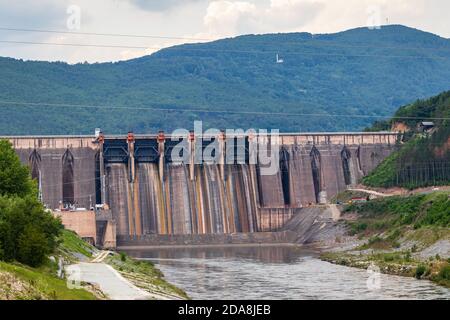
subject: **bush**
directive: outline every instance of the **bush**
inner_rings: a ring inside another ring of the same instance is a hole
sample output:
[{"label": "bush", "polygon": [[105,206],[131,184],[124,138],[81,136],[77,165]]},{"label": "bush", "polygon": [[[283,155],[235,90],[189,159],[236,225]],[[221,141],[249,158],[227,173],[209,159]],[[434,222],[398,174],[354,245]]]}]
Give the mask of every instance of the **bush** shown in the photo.
[{"label": "bush", "polygon": [[24,198],[10,197],[0,197],[0,241],[3,245],[3,254],[2,259],[8,261],[15,260],[33,266],[37,266],[41,264],[45,261],[45,256],[53,252],[57,245],[57,238],[61,231],[62,227],[60,220],[54,218],[51,213],[45,211],[42,205],[35,197],[29,196]]},{"label": "bush", "polygon": [[446,265],[442,267],[439,273],[439,277],[442,279],[449,281],[450,281],[450,265]]},{"label": "bush", "polygon": [[368,226],[367,223],[352,223],[351,226],[351,232],[353,235],[357,234],[366,230]]},{"label": "bush", "polygon": [[36,186],[30,178],[29,169],[21,164],[20,160],[13,149],[10,142],[5,140],[0,140],[0,195],[5,195],[18,196],[22,197],[36,192]]},{"label": "bush", "polygon": [[416,269],[415,274],[415,276],[417,279],[421,279],[423,275],[427,272],[427,267],[423,265],[419,265]]},{"label": "bush", "polygon": [[20,236],[18,240],[18,252],[17,259],[18,261],[33,267],[39,266],[45,259],[47,254],[52,252],[49,249],[47,240],[43,232],[34,226],[28,225]]},{"label": "bush", "polygon": [[1,241],[0,242],[0,261],[4,259],[4,253]]},{"label": "bush", "polygon": [[120,260],[123,262],[127,261],[126,260],[126,254],[124,252],[120,252]]},{"label": "bush", "polygon": [[53,215],[45,210],[42,204],[38,201],[36,183],[32,181],[27,167],[21,164],[19,158],[15,153],[10,143],[0,139],[0,260],[4,260],[8,261],[15,260],[34,267],[38,266],[44,262],[47,255],[53,252],[57,245],[57,238],[62,229],[61,221],[53,217]]}]

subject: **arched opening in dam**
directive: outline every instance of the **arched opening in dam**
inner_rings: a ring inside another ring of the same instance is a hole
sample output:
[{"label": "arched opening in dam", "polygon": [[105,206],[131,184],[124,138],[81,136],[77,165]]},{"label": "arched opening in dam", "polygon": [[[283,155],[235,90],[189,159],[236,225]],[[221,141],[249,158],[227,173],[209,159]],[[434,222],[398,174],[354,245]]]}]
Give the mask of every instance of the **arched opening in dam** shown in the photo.
[{"label": "arched opening in dam", "polygon": [[322,171],[321,156],[319,150],[314,146],[311,151],[310,153],[311,163],[312,174],[313,180],[314,190],[316,201],[316,203],[321,203],[320,194],[323,190],[322,185]]},{"label": "arched opening in dam", "polygon": [[29,158],[29,165],[31,173],[32,179],[33,179],[39,182],[40,176],[40,169],[41,157],[39,153],[38,153],[36,149],[34,149]]},{"label": "arched opening in dam", "polygon": [[68,148],[64,154],[62,158],[62,200],[64,204],[75,204],[74,176],[74,158],[72,154]]},{"label": "arched opening in dam", "polygon": [[363,171],[361,160],[361,146],[358,146],[357,151],[356,149],[356,154],[358,170],[360,173],[364,174]]},{"label": "arched opening in dam", "polygon": [[103,177],[101,176],[101,172],[100,153],[96,151],[95,158],[95,194],[96,204],[106,203],[106,199],[102,199],[102,193],[101,186]]},{"label": "arched opening in dam", "polygon": [[287,149],[283,147],[280,152],[280,167],[279,169],[281,173],[281,181],[283,194],[283,198],[285,206],[289,206],[291,204],[290,193],[290,181],[289,166],[290,156],[288,151]]},{"label": "arched opening in dam", "polygon": [[344,177],[345,184],[348,186],[353,184],[352,173],[351,166],[352,168],[351,159],[351,154],[347,147],[344,146],[343,150],[341,152],[342,165]]}]

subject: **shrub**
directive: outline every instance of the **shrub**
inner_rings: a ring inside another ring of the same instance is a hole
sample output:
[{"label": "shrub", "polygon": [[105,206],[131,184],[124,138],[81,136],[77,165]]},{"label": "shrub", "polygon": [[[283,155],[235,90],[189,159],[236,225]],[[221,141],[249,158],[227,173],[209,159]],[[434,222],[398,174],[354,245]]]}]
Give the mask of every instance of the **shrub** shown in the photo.
[{"label": "shrub", "polygon": [[36,227],[32,225],[28,225],[20,236],[18,240],[18,247],[17,245],[18,253],[16,257],[18,261],[33,267],[37,267],[44,261],[47,254],[51,252],[48,246],[47,240],[44,233]]},{"label": "shrub", "polygon": [[442,279],[450,281],[450,265],[446,265],[442,267],[439,273],[439,277]]},{"label": "shrub", "polygon": [[365,231],[368,227],[367,223],[355,223],[351,224],[351,233],[354,235],[359,233]]},{"label": "shrub", "polygon": [[25,166],[22,165],[10,142],[5,140],[0,140],[0,195],[9,196],[18,196],[22,197],[36,192],[36,186],[30,178],[29,169]]},{"label": "shrub", "polygon": [[408,251],[405,253],[405,257],[404,257],[407,262],[409,262],[411,259],[411,253],[412,252]]},{"label": "shrub", "polygon": [[46,212],[43,207],[34,196],[29,196],[24,198],[10,197],[0,197],[0,241],[3,245],[3,250],[2,259],[8,261],[15,260],[33,266],[37,266],[41,264],[45,261],[45,256],[53,252],[57,245],[57,238],[62,229],[62,226],[59,220],[54,218],[51,213]]},{"label": "shrub", "polygon": [[426,273],[427,269],[428,268],[424,265],[419,265],[416,269],[415,273],[415,277],[418,279],[421,279],[424,274]]},{"label": "shrub", "polygon": [[126,254],[124,252],[120,252],[120,260],[123,262],[127,261],[126,260]]}]

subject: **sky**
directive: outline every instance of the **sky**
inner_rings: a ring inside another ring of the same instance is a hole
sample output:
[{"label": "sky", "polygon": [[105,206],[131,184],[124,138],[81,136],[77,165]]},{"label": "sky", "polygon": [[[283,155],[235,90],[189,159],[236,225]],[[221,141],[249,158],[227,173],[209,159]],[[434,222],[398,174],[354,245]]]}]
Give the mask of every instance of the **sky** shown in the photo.
[{"label": "sky", "polygon": [[[358,27],[371,27],[389,24],[401,24],[431,32],[446,38],[450,38],[450,21],[447,14],[450,10],[450,1],[446,0],[237,0],[44,0],[0,0],[0,56],[19,58],[29,60],[64,61],[69,63],[118,61],[130,59],[150,54],[161,48],[183,43],[201,42],[247,34],[295,32],[332,33]],[[35,30],[57,31],[61,33],[47,32],[37,32]],[[35,43],[49,43],[44,45]]]}]

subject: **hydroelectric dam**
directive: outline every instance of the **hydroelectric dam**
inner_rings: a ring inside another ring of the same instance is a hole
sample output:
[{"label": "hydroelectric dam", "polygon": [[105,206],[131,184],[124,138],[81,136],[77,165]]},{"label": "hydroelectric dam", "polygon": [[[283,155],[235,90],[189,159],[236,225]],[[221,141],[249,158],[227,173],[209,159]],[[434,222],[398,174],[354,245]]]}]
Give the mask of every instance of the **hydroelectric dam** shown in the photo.
[{"label": "hydroelectric dam", "polygon": [[[29,165],[32,177],[38,181],[41,201],[50,209],[56,209],[68,205],[87,208],[104,208],[97,211],[97,237],[101,237],[107,223],[113,224],[117,244],[155,243],[155,237],[172,239],[189,235],[203,235],[225,241],[228,235],[249,234],[256,238],[260,234],[279,231],[295,215],[301,215],[304,207],[325,203],[349,186],[357,184],[360,179],[371,171],[397,147],[399,135],[393,132],[369,133],[326,133],[280,134],[276,136],[255,134],[231,135],[223,133],[200,138],[191,132],[184,136],[167,135],[162,132],[154,135],[106,135],[100,134],[89,136],[28,136],[0,137],[10,141],[23,163]],[[261,153],[253,152],[253,145],[263,146],[264,152],[273,154],[278,170],[267,173],[267,163],[262,161]],[[209,158],[198,157],[209,152]]]}]

